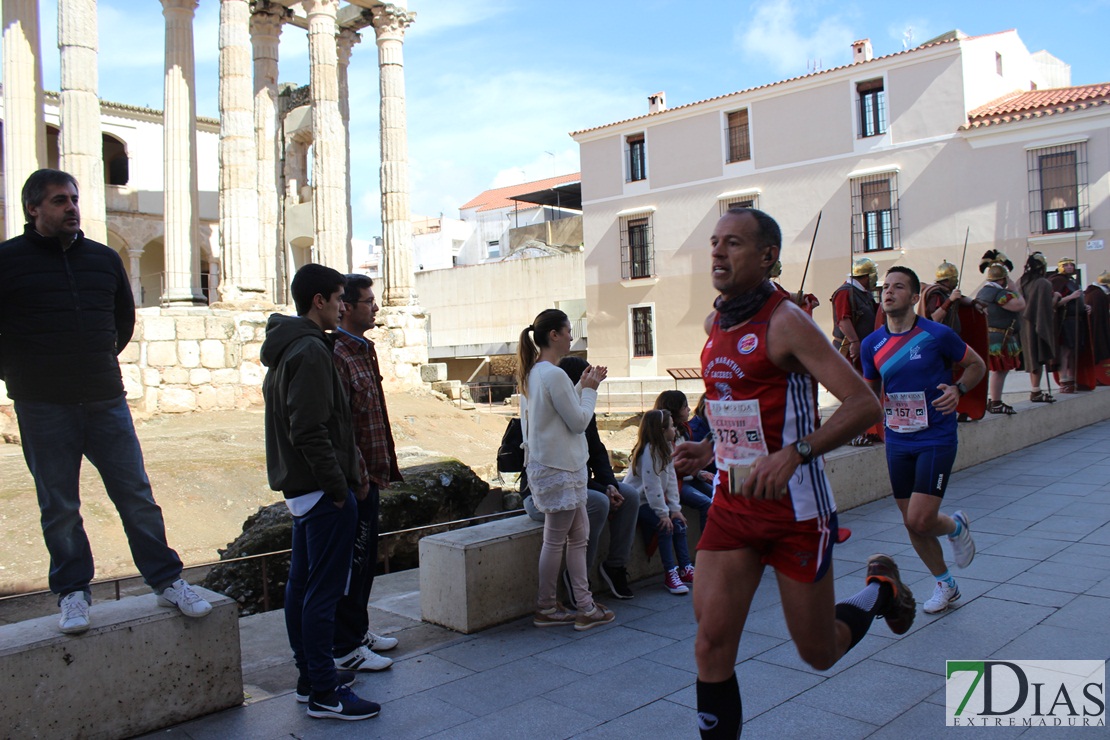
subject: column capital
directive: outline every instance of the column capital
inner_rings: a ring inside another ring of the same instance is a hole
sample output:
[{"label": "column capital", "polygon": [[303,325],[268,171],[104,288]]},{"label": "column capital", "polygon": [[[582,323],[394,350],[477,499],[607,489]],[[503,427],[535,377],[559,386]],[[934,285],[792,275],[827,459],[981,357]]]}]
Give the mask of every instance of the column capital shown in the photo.
[{"label": "column capital", "polygon": [[345,66],[349,64],[353,49],[353,46],[361,41],[361,34],[349,28],[345,28],[339,31],[337,38],[337,49],[338,63]]},{"label": "column capital", "polygon": [[403,40],[405,29],[415,21],[416,13],[391,4],[389,5],[375,6],[371,11],[373,15],[373,24],[379,42],[386,39]]},{"label": "column capital", "polygon": [[302,6],[307,16],[309,16],[321,13],[335,17],[338,11],[339,0],[302,0]]},{"label": "column capital", "polygon": [[292,10],[279,5],[269,0],[251,0],[250,4],[251,16],[250,29],[252,34],[257,35],[276,37],[280,35],[282,26],[287,17],[292,16]]},{"label": "column capital", "polygon": [[191,16],[199,4],[199,0],[161,0],[164,11],[164,13],[174,11],[187,11]]}]

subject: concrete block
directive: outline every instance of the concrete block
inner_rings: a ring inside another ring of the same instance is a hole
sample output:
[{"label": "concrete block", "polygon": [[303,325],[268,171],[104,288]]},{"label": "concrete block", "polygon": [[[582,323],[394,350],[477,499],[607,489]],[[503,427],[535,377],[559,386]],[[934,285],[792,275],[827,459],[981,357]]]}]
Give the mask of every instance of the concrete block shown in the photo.
[{"label": "concrete block", "polygon": [[196,410],[197,406],[196,393],[192,390],[187,388],[173,387],[162,388],[159,400],[159,410],[165,413],[183,413]]},{"label": "concrete block", "polygon": [[141,398],[143,391],[142,372],[138,366],[131,364],[121,365],[120,369],[126,396],[129,401]]},{"label": "concrete block", "polygon": [[235,385],[239,383],[240,375],[238,369],[230,368],[223,369],[212,371],[212,383],[217,386],[230,385]]},{"label": "concrete block", "polygon": [[6,689],[0,693],[0,722],[6,737],[65,737],[106,738],[129,737],[153,731],[241,704],[243,698],[237,604],[231,599],[203,589],[197,590],[213,604],[213,612],[201,619],[187,619],[176,610],[157,606],[154,594],[93,604],[91,629],[83,635],[69,636],[58,633],[56,615],[0,626],[0,677]]},{"label": "concrete block", "polygon": [[217,369],[226,367],[226,355],[225,342],[215,339],[205,339],[200,342],[200,363],[206,368]]},{"label": "concrete block", "polygon": [[198,341],[194,340],[183,340],[177,342],[177,354],[179,362],[182,366],[191,368],[196,367],[200,364],[200,345]]},{"label": "concrete block", "polygon": [[127,344],[118,356],[118,360],[121,364],[128,363],[138,363],[140,359],[140,343],[136,341],[132,341]]},{"label": "concrete block", "polygon": [[156,367],[171,367],[177,365],[177,350],[176,343],[172,341],[152,341],[147,344],[146,348],[147,364]]},{"label": "concrete block", "polygon": [[227,340],[236,335],[236,329],[233,319],[224,317],[214,316],[205,318],[205,338],[212,339]]},{"label": "concrete block", "polygon": [[201,386],[210,384],[212,380],[212,371],[205,368],[195,368],[188,371],[189,375],[189,385],[194,386]]},{"label": "concrete block", "polygon": [[261,342],[255,342],[251,341],[241,345],[241,360],[258,363],[260,359],[260,354]]},{"label": "concrete block", "polygon": [[240,379],[243,385],[261,387],[265,374],[265,369],[260,365],[248,362],[243,362],[239,368]]},{"label": "concrete block", "polygon": [[161,372],[155,368],[145,367],[142,370],[142,381],[144,386],[150,387],[160,385],[161,381]]},{"label": "concrete block", "polygon": [[162,372],[162,381],[169,385],[187,385],[189,378],[189,369],[174,366],[165,368]]},{"label": "concrete block", "polygon": [[447,380],[447,367],[446,363],[428,363],[420,367],[420,372],[421,380],[428,383],[438,382]]},{"label": "concrete block", "polygon": [[148,342],[171,341],[176,339],[175,323],[173,318],[159,316],[143,316],[142,321],[143,330],[142,333],[142,339]]},{"label": "concrete block", "polygon": [[176,321],[177,340],[200,340],[206,338],[206,318],[198,316],[179,317]]},{"label": "concrete block", "polygon": [[234,388],[227,386],[216,387],[209,385],[204,385],[196,389],[197,406],[199,410],[206,411],[236,408],[236,394]]},{"label": "concrete block", "polygon": [[432,390],[443,394],[452,400],[459,400],[462,396],[462,387],[460,381],[454,380],[449,381],[440,381],[431,383]]}]

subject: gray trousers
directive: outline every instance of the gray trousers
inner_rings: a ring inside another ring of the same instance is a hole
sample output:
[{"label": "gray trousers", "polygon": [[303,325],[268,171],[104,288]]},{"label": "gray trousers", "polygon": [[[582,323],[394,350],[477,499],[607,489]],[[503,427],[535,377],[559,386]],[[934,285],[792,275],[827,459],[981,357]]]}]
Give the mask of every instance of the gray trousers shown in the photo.
[{"label": "gray trousers", "polygon": [[[636,490],[622,482],[618,482],[618,488],[625,501],[613,513],[610,523],[610,538],[609,555],[604,561],[605,565],[613,568],[626,566],[631,552],[635,534],[639,504],[639,495]],[[608,497],[603,492],[587,489],[586,511],[589,522],[589,531],[587,551],[587,569],[592,571],[596,563],[601,532],[610,515],[610,503]],[[530,518],[538,522],[544,522],[544,514],[536,509],[531,496],[527,496],[524,500],[523,505]]]}]

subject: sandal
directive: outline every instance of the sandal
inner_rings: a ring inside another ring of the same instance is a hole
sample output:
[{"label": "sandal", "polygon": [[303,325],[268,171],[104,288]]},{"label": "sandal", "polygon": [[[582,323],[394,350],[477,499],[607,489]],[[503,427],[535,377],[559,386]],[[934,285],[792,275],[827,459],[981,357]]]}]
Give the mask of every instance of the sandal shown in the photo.
[{"label": "sandal", "polygon": [[987,412],[993,414],[997,414],[1012,415],[1016,413],[1015,409],[1011,406],[1001,401],[995,401],[988,403]]},{"label": "sandal", "polygon": [[1031,402],[1038,403],[1053,403],[1057,400],[1050,393],[1038,390],[1038,391],[1031,392]]},{"label": "sandal", "polygon": [[1074,394],[1076,391],[1076,386],[1074,381],[1064,381],[1060,383],[1059,393],[1064,394]]},{"label": "sandal", "polygon": [[858,436],[849,442],[850,446],[857,447],[873,447],[873,442],[869,436],[871,435],[863,434]]}]

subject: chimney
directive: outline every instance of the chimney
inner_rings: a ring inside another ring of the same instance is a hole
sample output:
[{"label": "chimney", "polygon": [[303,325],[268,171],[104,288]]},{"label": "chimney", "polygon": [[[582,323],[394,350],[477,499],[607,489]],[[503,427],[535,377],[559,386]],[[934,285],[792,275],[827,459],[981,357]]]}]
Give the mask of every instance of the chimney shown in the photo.
[{"label": "chimney", "polygon": [[871,43],[869,39],[863,39],[852,42],[853,58],[853,63],[869,61],[873,58],[873,52]]},{"label": "chimney", "polygon": [[649,106],[649,114],[664,111],[666,110],[666,97],[665,92],[661,91],[648,96]]}]

